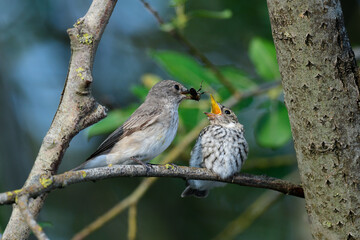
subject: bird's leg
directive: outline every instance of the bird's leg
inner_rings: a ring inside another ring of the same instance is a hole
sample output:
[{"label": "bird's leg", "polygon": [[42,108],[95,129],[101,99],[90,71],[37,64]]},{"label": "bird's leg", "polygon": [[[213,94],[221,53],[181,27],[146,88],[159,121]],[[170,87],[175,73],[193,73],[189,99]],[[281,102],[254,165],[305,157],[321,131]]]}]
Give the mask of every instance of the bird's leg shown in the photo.
[{"label": "bird's leg", "polygon": [[141,165],[145,167],[146,168],[146,172],[148,172],[150,170],[151,166],[151,164],[147,163],[145,163],[137,158],[133,156],[129,158],[139,165]]},{"label": "bird's leg", "polygon": [[139,165],[146,166],[146,164],[137,158],[133,156],[129,158],[131,159],[129,160],[132,160]]}]

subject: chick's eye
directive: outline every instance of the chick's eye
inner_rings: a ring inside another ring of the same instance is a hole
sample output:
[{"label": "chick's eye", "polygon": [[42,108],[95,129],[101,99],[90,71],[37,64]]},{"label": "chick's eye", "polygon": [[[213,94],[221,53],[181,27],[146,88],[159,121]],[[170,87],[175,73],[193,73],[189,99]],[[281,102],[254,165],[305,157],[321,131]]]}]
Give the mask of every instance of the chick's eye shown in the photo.
[{"label": "chick's eye", "polygon": [[177,91],[178,90],[180,89],[179,85],[174,85],[174,87]]},{"label": "chick's eye", "polygon": [[229,110],[225,110],[225,114],[229,115],[230,113],[230,111]]}]

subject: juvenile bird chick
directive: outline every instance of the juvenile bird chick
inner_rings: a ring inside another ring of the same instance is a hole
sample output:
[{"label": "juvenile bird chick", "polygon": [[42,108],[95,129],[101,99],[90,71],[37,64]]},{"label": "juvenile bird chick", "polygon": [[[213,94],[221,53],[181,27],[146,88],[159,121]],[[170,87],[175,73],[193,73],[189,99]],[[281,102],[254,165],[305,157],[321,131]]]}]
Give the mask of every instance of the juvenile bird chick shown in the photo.
[{"label": "juvenile bird chick", "polygon": [[[206,168],[217,174],[222,180],[232,176],[240,170],[247,157],[248,151],[248,145],[244,137],[243,125],[240,124],[236,116],[231,110],[216,102],[211,95],[211,113],[205,113],[209,119],[210,125],[206,127],[201,131],[194,147],[191,153],[190,166],[195,167]],[[226,183],[202,180],[189,180],[188,185],[181,195],[181,197],[193,196],[201,198],[207,197],[209,190],[215,187],[225,186]]]}]

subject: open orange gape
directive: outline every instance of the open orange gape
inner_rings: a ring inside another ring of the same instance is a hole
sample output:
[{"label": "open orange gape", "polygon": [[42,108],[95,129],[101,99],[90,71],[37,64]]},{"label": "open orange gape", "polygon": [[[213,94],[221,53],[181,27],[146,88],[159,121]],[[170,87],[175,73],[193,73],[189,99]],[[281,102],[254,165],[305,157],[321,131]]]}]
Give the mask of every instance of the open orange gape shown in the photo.
[{"label": "open orange gape", "polygon": [[211,113],[219,115],[222,114],[220,107],[213,97],[214,96],[210,95],[211,101]]}]

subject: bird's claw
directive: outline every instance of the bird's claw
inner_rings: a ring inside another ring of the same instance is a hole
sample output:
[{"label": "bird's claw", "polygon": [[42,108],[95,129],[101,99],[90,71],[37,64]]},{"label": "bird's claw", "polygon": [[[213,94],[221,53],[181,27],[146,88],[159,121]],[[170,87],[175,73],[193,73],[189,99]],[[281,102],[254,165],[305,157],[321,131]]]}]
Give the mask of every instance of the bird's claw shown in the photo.
[{"label": "bird's claw", "polygon": [[134,161],[137,165],[141,165],[145,167],[146,169],[146,173],[148,173],[154,164],[149,163],[145,163],[142,161],[134,157],[129,158]]}]

